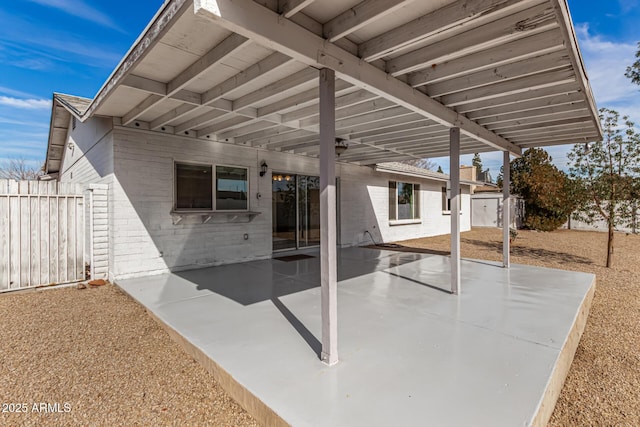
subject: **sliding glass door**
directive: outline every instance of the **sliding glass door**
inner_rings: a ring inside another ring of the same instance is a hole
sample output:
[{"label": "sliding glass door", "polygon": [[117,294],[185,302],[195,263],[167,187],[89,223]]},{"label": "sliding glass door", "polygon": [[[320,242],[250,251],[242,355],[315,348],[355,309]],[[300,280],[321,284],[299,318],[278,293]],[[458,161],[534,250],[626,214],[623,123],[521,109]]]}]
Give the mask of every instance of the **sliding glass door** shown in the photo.
[{"label": "sliding glass door", "polygon": [[274,173],[272,177],[272,219],[273,247],[274,251],[315,246],[320,245],[320,212],[319,177],[287,174],[281,173]]}]

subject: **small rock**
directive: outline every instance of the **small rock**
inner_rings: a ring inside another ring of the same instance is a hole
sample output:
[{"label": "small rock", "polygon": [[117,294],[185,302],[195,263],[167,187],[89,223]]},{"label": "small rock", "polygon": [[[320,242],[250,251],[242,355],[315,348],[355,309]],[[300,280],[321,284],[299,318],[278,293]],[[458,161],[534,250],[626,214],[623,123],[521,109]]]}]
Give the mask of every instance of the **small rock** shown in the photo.
[{"label": "small rock", "polygon": [[87,288],[87,286],[83,283],[79,283],[77,287],[77,289],[82,290]]},{"label": "small rock", "polygon": [[95,279],[97,280],[92,280],[87,283],[91,286],[102,286],[106,285],[107,282],[105,280],[101,279]]}]

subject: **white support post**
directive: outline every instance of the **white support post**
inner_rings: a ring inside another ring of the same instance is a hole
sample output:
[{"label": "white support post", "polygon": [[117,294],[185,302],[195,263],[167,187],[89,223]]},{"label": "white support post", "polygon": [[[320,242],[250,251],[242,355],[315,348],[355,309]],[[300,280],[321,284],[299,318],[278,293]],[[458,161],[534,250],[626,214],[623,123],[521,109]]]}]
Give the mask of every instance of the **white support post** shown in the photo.
[{"label": "white support post", "polygon": [[511,221],[510,198],[510,153],[506,150],[503,154],[503,201],[502,209],[503,231],[503,265],[506,269],[510,267],[510,225]]},{"label": "white support post", "polygon": [[319,71],[320,114],[320,186],[321,194],[320,198],[321,222],[321,306],[322,328],[322,347],[321,358],[322,362],[330,366],[338,363],[337,338],[337,289],[336,222],[335,155],[335,71],[326,68]]},{"label": "white support post", "polygon": [[450,196],[451,204],[450,208],[451,216],[451,258],[450,262],[451,268],[451,292],[456,295],[460,293],[461,281],[460,272],[461,268],[460,257],[460,212],[461,208],[460,185],[460,128],[454,127],[450,129]]}]

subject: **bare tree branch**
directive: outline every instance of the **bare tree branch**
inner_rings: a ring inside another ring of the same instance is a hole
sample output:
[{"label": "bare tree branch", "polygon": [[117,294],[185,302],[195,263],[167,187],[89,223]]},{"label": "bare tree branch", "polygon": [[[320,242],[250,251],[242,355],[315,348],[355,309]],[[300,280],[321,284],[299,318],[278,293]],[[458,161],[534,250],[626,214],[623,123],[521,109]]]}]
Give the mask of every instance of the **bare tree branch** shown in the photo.
[{"label": "bare tree branch", "polygon": [[4,179],[21,180],[36,180],[39,176],[43,175],[43,170],[28,163],[24,158],[20,157],[21,158],[12,158],[1,163],[0,164],[0,178]]}]

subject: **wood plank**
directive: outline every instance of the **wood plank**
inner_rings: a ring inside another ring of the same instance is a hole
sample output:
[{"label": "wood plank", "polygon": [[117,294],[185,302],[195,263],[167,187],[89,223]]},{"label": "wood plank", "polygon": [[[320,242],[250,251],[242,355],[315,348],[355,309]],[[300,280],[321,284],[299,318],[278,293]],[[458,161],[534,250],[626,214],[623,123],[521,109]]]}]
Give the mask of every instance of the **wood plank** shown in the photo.
[{"label": "wood plank", "polygon": [[524,93],[530,90],[552,86],[567,84],[575,82],[575,74],[572,69],[560,70],[537,74],[506,81],[444,96],[441,99],[444,104],[450,106],[457,106],[465,103],[481,101],[485,100],[513,94]]},{"label": "wood plank", "polygon": [[49,247],[48,251],[49,255],[49,283],[60,283],[60,272],[58,244],[59,238],[59,215],[58,198],[52,195],[49,199],[49,210],[50,214],[49,227]]},{"label": "wood plank", "polygon": [[118,87],[120,82],[138,65],[161,39],[172,26],[172,23],[185,13],[189,13],[193,11],[193,7],[191,2],[187,0],[172,0],[174,1],[164,3],[161,11],[151,25],[145,29],[144,34],[137,39],[135,44],[130,50],[126,58],[122,60],[118,67],[112,74],[110,80],[111,84],[104,86],[95,97],[89,108],[85,113],[85,117],[91,117],[96,109],[114,93],[114,89]]},{"label": "wood plank", "polygon": [[524,2],[520,0],[479,0],[472,2],[465,0],[459,0],[433,11],[401,26],[393,29],[362,43],[358,47],[358,55],[368,62],[381,58],[397,50],[405,48],[432,36],[446,31],[472,21],[476,21],[485,17],[485,20],[490,20],[493,14],[505,8],[509,8]]},{"label": "wood plank", "polygon": [[20,239],[21,235],[20,230],[20,223],[21,219],[20,212],[20,200],[17,194],[17,182],[15,186],[10,183],[10,193],[13,193],[9,199],[9,210],[10,214],[9,219],[10,226],[9,239],[10,259],[9,264],[10,272],[9,289],[16,289],[20,287],[20,258],[21,244]]},{"label": "wood plank", "polygon": [[234,33],[225,39],[196,61],[167,84],[167,93],[169,96],[176,93],[198,77],[218,64],[235,51],[239,49],[243,46],[249,43],[248,39],[238,34]]},{"label": "wood plank", "polygon": [[84,277],[85,264],[84,253],[85,216],[84,203],[83,198],[77,196],[74,201],[76,208],[76,251],[75,255],[76,261],[74,279],[77,280],[82,280]]},{"label": "wood plank", "polygon": [[9,289],[10,273],[10,268],[9,263],[11,259],[10,254],[10,248],[9,235],[10,231],[9,218],[9,197],[6,195],[2,195],[3,191],[1,189],[4,185],[6,190],[6,184],[0,179],[0,292]]},{"label": "wood plank", "polygon": [[284,0],[279,8],[279,12],[284,15],[285,18],[289,18],[291,17],[315,1],[316,0]]},{"label": "wood plank", "polygon": [[385,69],[394,76],[401,75],[464,56],[521,39],[557,27],[552,8],[546,2],[494,21],[449,38],[432,43],[424,47],[403,54],[388,61]]},{"label": "wood plank", "polygon": [[30,286],[35,286],[40,285],[40,273],[39,269],[40,259],[40,241],[41,239],[39,221],[39,195],[36,193],[40,190],[38,185],[33,186],[34,194],[29,198],[30,210],[29,214],[30,222],[28,231],[31,237],[30,246],[30,265],[29,282]]},{"label": "wood plank", "polygon": [[[51,282],[49,272],[50,268],[49,255],[49,243],[51,236],[49,225],[50,213],[49,195],[44,195],[39,198],[40,234],[41,237],[40,242],[40,277],[39,284],[47,284]],[[43,191],[47,191],[49,186],[43,186]]]},{"label": "wood plank", "polygon": [[565,104],[556,106],[552,106],[542,109],[532,110],[534,111],[518,112],[508,113],[500,115],[492,116],[478,120],[477,122],[483,125],[491,125],[512,120],[515,120],[528,118],[550,116],[560,113],[585,109],[587,106],[585,102],[580,101],[578,102]]},{"label": "wood plank", "polygon": [[222,122],[209,126],[208,126],[196,132],[198,137],[205,136],[237,127],[248,122],[252,120],[251,118],[239,116],[236,116]]},{"label": "wood plank", "polygon": [[433,97],[438,97],[452,93],[458,92],[513,79],[525,77],[535,74],[561,69],[570,69],[570,63],[565,53],[561,51],[559,51],[537,57],[496,67],[469,75],[462,76],[426,86],[427,94]]},{"label": "wood plank", "polygon": [[501,107],[510,108],[511,105],[523,102],[542,100],[552,97],[578,93],[578,87],[576,83],[569,83],[561,85],[552,86],[509,95],[505,95],[490,99],[462,104],[455,109],[462,114],[465,114],[474,111],[497,107]]},{"label": "wood plank", "polygon": [[235,111],[259,102],[261,102],[280,94],[286,91],[308,83],[317,78],[317,70],[310,68],[306,68],[302,70],[250,93],[239,98],[233,102],[233,110]]},{"label": "wood plank", "polygon": [[19,268],[20,270],[20,287],[24,288],[30,286],[30,276],[31,245],[30,224],[30,203],[28,193],[28,182],[21,182],[21,187],[20,191],[24,194],[20,196],[20,262]]},{"label": "wood plank", "polygon": [[497,149],[508,150],[517,155],[521,155],[521,149],[500,137],[411,87],[404,82],[390,76],[373,65],[367,63],[349,52],[301,27],[281,18],[278,14],[262,7],[250,0],[218,0],[214,3],[201,0],[194,0],[194,11],[196,15],[216,22],[219,26],[238,33],[268,47],[281,52],[310,66],[333,68],[341,79],[386,98],[412,111],[445,125],[455,124],[461,128],[463,133]]},{"label": "wood plank", "polygon": [[188,131],[201,126],[205,126],[219,118],[229,114],[227,112],[219,110],[212,110],[184,122],[174,128],[175,134],[180,134],[186,131]]},{"label": "wood plank", "polygon": [[143,114],[148,111],[160,102],[164,97],[160,95],[151,94],[131,110],[122,117],[122,124],[125,126],[134,122],[137,118]]},{"label": "wood plank", "polygon": [[551,114],[547,116],[530,117],[514,120],[505,121],[494,124],[487,125],[487,128],[501,132],[499,133],[506,132],[508,129],[520,127],[524,125],[551,124],[557,121],[566,120],[564,119],[573,120],[588,117],[589,113],[585,107],[584,109],[565,112],[561,113]]},{"label": "wood plank", "polygon": [[365,0],[335,17],[323,25],[323,34],[330,42],[334,42],[344,37],[374,21],[380,19],[414,0]]},{"label": "wood plank", "polygon": [[67,261],[66,281],[70,282],[76,279],[76,264],[77,263],[76,254],[77,237],[76,232],[77,226],[76,219],[76,207],[75,198],[71,197],[65,197],[64,199],[66,203],[67,209],[67,244],[65,249]]},{"label": "wood plank", "polygon": [[534,35],[462,57],[441,63],[427,69],[408,74],[408,84],[414,87],[471,73],[545,54],[564,49],[564,41],[558,28]]},{"label": "wood plank", "polygon": [[526,100],[516,103],[473,111],[466,114],[470,119],[475,120],[503,114],[520,112],[533,111],[550,107],[568,104],[576,102],[584,102],[584,96],[580,93],[574,92],[576,93],[564,94],[538,99]]}]

